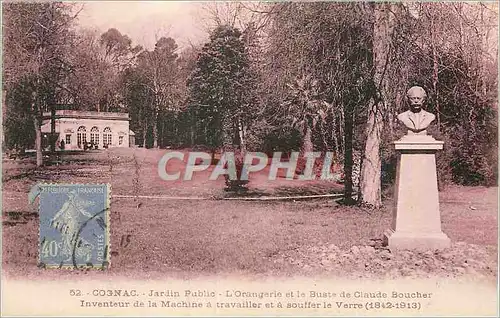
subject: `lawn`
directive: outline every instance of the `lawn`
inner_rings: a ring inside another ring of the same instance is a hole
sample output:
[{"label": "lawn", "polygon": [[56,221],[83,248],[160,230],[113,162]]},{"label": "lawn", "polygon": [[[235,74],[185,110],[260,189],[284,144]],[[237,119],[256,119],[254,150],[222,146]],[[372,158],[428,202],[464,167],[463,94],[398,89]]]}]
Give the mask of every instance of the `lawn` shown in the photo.
[{"label": "lawn", "polygon": [[[443,275],[450,276],[474,275],[496,280],[497,258],[497,188],[449,186],[440,195],[443,229],[453,242],[452,248],[441,252],[417,253],[407,252],[393,255],[381,246],[382,233],[390,226],[392,201],[388,197],[384,202],[384,208],[374,211],[342,206],[332,199],[259,201],[225,200],[224,182],[222,178],[216,181],[207,180],[213,166],[207,171],[196,173],[193,180],[163,181],[158,176],[158,161],[166,150],[127,149],[123,148],[63,155],[61,164],[35,169],[32,159],[3,160],[3,271],[8,275],[38,278],[61,276],[59,271],[37,269],[38,249],[38,219],[36,207],[28,205],[27,194],[31,186],[39,182],[68,183],[111,183],[113,197],[111,204],[111,267],[105,272],[84,271],[76,274],[91,277],[108,275],[139,278],[180,276],[187,277],[210,274],[278,275],[282,276],[305,275],[326,275],[371,277]],[[266,180],[267,170],[250,177],[249,190],[251,196],[275,196],[336,193],[342,190],[342,185],[331,181]],[[183,168],[185,164],[177,161],[167,168],[172,171]],[[157,196],[158,198],[143,198],[139,196]],[[74,273],[65,272],[68,278]]]}]

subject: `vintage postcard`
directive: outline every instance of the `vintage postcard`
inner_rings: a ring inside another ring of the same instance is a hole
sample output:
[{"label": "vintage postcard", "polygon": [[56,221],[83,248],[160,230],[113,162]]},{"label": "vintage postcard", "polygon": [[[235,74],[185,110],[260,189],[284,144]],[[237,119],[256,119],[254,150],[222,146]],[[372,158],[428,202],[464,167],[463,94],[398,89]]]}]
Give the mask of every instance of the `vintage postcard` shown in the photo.
[{"label": "vintage postcard", "polygon": [[498,316],[498,3],[494,1],[461,2],[279,1],[2,1],[2,208],[1,315],[7,316]]}]

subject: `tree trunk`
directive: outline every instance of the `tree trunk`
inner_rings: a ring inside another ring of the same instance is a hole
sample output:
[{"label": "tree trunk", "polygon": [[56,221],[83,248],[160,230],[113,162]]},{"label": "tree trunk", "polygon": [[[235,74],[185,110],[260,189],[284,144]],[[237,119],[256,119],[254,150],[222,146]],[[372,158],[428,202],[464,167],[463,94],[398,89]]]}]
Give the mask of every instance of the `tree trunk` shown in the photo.
[{"label": "tree trunk", "polygon": [[[230,119],[229,114],[223,113],[221,116],[221,137],[222,149],[223,153],[233,152],[234,154],[235,162],[233,163],[236,167],[237,173],[238,179],[240,175],[240,170],[238,164],[238,153],[235,151],[234,142],[235,133],[234,124]],[[241,183],[237,180],[230,180],[229,175],[224,175],[226,187],[227,190],[237,191],[241,190]],[[227,163],[227,168],[229,168],[231,164]]]},{"label": "tree trunk", "polygon": [[154,114],[153,125],[153,148],[158,148],[158,110],[155,110]]},{"label": "tree trunk", "polygon": [[[480,5],[480,19],[482,28],[481,29],[480,39],[481,57],[480,61],[481,61],[480,65],[481,73],[480,79],[481,83],[481,90],[483,95],[485,96],[487,95],[486,64],[487,66],[488,47],[490,28],[487,24],[484,18],[485,7],[482,5]],[[495,54],[496,57],[499,54]]]},{"label": "tree trunk", "polygon": [[339,158],[340,156],[338,139],[337,134],[337,122],[335,114],[334,113],[332,118],[333,120],[332,126],[333,128],[333,133],[332,137],[333,137],[334,146],[335,158]]},{"label": "tree trunk", "polygon": [[437,125],[437,130],[439,133],[441,123],[440,114],[439,93],[439,91],[437,87],[439,79],[438,76],[439,69],[438,58],[436,51],[435,44],[433,44],[433,87],[435,99],[435,106]]},{"label": "tree trunk", "polygon": [[439,77],[438,79],[439,73],[439,68],[437,51],[436,47],[435,26],[434,20],[435,18],[434,12],[431,12],[430,16],[431,22],[431,26],[430,30],[431,34],[431,43],[433,62],[433,68],[432,79],[433,91],[435,99],[435,106],[437,125],[437,131],[440,132],[440,122],[441,124],[440,116],[439,93],[437,88]]},{"label": "tree trunk", "polygon": [[36,166],[40,168],[43,164],[42,136],[41,127],[43,118],[41,112],[41,108],[39,104],[38,96],[38,92],[37,90],[40,82],[38,78],[37,78],[34,91],[32,93],[31,108],[33,119],[35,131],[35,140],[36,162]]},{"label": "tree trunk", "polygon": [[381,132],[383,127],[382,110],[386,109],[384,99],[386,95],[387,79],[384,75],[390,46],[390,40],[392,23],[390,8],[393,4],[377,3],[369,4],[373,9],[374,22],[373,31],[373,66],[374,72],[373,76],[374,90],[369,107],[368,120],[366,126],[366,140],[362,165],[360,184],[360,195],[358,200],[361,205],[373,208],[377,208],[382,205],[381,196],[381,159],[380,154]]},{"label": "tree trunk", "polygon": [[146,120],[144,124],[143,137],[143,148],[145,149],[147,145],[147,141],[148,125]]},{"label": "tree trunk", "polygon": [[50,105],[51,117],[51,125],[50,142],[50,150],[52,154],[54,154],[56,149],[55,148],[56,141],[57,139],[55,135],[55,120],[56,112],[55,105]]},{"label": "tree trunk", "polygon": [[197,127],[196,122],[197,121],[193,120],[193,116],[191,116],[190,121],[191,121],[190,126],[190,146],[194,146],[195,142],[195,135],[196,131],[198,131]]},{"label": "tree trunk", "polygon": [[460,49],[463,49],[465,40],[464,39],[464,35],[463,18],[462,14],[463,8],[462,3],[458,2],[460,3],[457,3],[457,7],[456,7],[459,14],[459,33],[460,45]]},{"label": "tree trunk", "polygon": [[[7,91],[4,84],[4,86],[2,90],[2,118],[5,120],[7,112],[6,97]],[[2,146],[1,148],[4,153],[6,149],[5,142],[5,129],[2,129],[2,138],[1,140]]]},{"label": "tree trunk", "polygon": [[[174,129],[173,140],[171,140],[170,145],[173,143],[178,145],[180,143],[179,136],[181,136],[181,132],[179,132],[179,126],[177,121],[175,117],[174,117],[173,121]],[[166,143],[167,142],[164,142],[164,146]],[[165,129],[164,127],[163,129]]]},{"label": "tree trunk", "polygon": [[345,120],[344,107],[341,107],[340,109],[339,128],[339,136],[343,137],[343,139],[340,145],[339,149],[340,155],[343,155],[345,151],[345,136],[344,132],[345,126]]},{"label": "tree trunk", "polygon": [[360,193],[359,204],[370,207],[377,208],[382,205],[381,198],[381,169],[380,146],[380,139],[383,123],[380,110],[382,102],[378,101],[374,99],[371,104],[369,116],[366,128],[366,141],[362,165],[360,185]]},{"label": "tree trunk", "polygon": [[305,129],[304,133],[302,146],[301,148],[301,152],[302,154],[313,151],[312,134],[312,130],[308,122],[306,121],[305,125]]},{"label": "tree trunk", "polygon": [[[36,166],[40,168],[43,164],[43,159],[42,138],[41,125],[42,119],[41,121],[40,115],[38,111],[36,111],[33,117],[33,120],[35,128],[35,138],[36,160]],[[33,106],[36,107],[36,105]]]},{"label": "tree trunk", "polygon": [[234,137],[233,123],[229,118],[229,114],[222,114],[222,118],[221,122],[222,122],[221,128],[222,138],[221,137],[223,151],[233,151],[233,135]]},{"label": "tree trunk", "polygon": [[240,145],[240,149],[243,155],[244,154],[246,153],[246,146],[244,132],[244,127],[243,125],[240,117],[238,117],[238,133]]},{"label": "tree trunk", "polygon": [[191,129],[190,134],[190,146],[193,146],[194,144],[195,136],[194,127],[189,128]]},{"label": "tree trunk", "polygon": [[[166,120],[163,115],[160,121],[161,125],[161,128],[159,132],[159,145],[160,147],[164,147],[166,143],[165,138],[166,135],[165,130],[165,120]],[[177,136],[176,131],[173,136]]]},{"label": "tree trunk", "polygon": [[312,129],[310,124],[308,118],[306,118],[304,123],[302,145],[301,144],[300,154],[297,162],[295,171],[296,175],[299,175],[303,173],[305,169],[306,165],[305,153],[312,152],[313,152],[312,133]]},{"label": "tree trunk", "polygon": [[388,118],[389,128],[388,126],[389,131],[389,135],[390,135],[392,139],[395,135],[395,131],[394,127],[395,121],[396,119],[395,114],[402,109],[403,99],[402,93],[398,90],[396,93],[395,98],[395,103],[393,108],[389,110]]},{"label": "tree trunk", "polygon": [[352,197],[353,193],[353,183],[352,179],[353,161],[353,146],[354,126],[354,122],[353,105],[347,104],[350,102],[346,102],[347,106],[344,112],[344,173],[344,204],[349,205],[354,204],[355,202]]}]

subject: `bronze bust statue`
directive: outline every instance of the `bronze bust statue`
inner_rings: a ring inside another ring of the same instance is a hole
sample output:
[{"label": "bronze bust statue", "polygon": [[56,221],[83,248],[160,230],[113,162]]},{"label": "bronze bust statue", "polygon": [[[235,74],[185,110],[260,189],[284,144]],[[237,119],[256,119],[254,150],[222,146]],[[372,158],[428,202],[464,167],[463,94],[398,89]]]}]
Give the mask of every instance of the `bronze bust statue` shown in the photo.
[{"label": "bronze bust statue", "polygon": [[435,115],[426,111],[422,109],[426,96],[427,96],[425,90],[421,87],[417,86],[413,86],[408,90],[406,95],[410,106],[409,110],[402,113],[397,116],[398,120],[402,122],[408,129],[408,135],[426,135],[428,126],[435,120]]}]

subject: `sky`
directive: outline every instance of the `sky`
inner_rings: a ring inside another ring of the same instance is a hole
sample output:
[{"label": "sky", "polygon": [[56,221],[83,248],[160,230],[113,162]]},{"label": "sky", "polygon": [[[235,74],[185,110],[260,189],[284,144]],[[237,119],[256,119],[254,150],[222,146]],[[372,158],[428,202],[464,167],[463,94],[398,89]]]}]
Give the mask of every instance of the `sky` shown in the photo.
[{"label": "sky", "polygon": [[203,42],[207,37],[200,18],[201,11],[200,2],[162,1],[90,1],[88,2],[79,2],[79,6],[83,5],[83,9],[78,16],[78,23],[81,27],[97,29],[104,33],[110,28],[115,28],[123,34],[125,34],[131,38],[134,45],[139,44],[148,49],[152,49],[157,40],[162,36],[169,36],[175,39],[180,48],[188,46],[190,42],[197,43]]},{"label": "sky", "polygon": [[[197,44],[205,42],[208,38],[205,25],[206,25],[207,12],[202,7],[210,2],[180,1],[160,1],[86,1],[78,2],[78,6],[84,5],[78,17],[78,21],[81,27],[90,28],[97,28],[102,34],[110,28],[115,28],[132,39],[134,45],[138,44],[148,49],[153,49],[157,39],[163,36],[169,36],[175,39],[180,49],[187,47],[192,43]],[[495,49],[498,42],[498,35],[495,31],[489,39]],[[489,7],[498,12],[498,3],[488,3]]]}]

